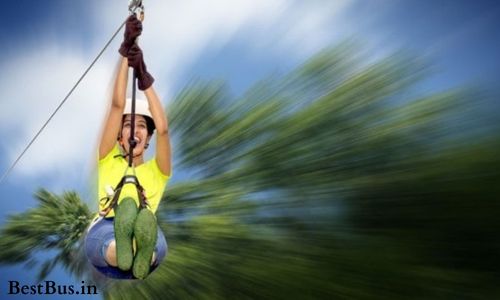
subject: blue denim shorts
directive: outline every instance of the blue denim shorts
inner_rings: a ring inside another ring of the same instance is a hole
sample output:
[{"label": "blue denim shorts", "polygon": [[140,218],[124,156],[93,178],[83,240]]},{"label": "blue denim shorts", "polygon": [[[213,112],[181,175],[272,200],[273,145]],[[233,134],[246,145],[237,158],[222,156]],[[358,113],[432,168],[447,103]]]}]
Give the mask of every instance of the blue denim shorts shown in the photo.
[{"label": "blue denim shorts", "polygon": [[[114,232],[114,226],[113,224],[114,218],[104,218],[97,221],[89,227],[85,240],[85,249],[86,255],[90,263],[99,271],[108,277],[119,279],[133,279],[131,272],[124,272],[117,268],[108,265],[105,260],[105,252],[110,243],[115,239]],[[159,227],[158,228],[157,241],[155,249],[156,257],[151,267],[152,271],[156,268],[165,257],[168,251],[168,246],[164,235]]]}]

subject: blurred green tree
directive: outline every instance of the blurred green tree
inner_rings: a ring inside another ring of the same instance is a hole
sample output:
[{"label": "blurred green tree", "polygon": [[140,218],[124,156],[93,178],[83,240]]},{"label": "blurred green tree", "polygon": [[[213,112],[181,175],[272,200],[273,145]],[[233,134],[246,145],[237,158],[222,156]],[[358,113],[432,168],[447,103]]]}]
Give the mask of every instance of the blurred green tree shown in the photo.
[{"label": "blurred green tree", "polygon": [[[82,238],[91,218],[91,211],[75,192],[67,192],[60,196],[49,192],[45,189],[41,189],[34,194],[39,206],[30,209],[23,213],[10,216],[0,231],[0,263],[7,264],[24,263],[31,269],[39,264],[38,280],[43,280],[57,264],[64,266],[67,271],[78,276],[82,276],[89,271],[84,254],[80,249]],[[41,251],[52,251],[56,254],[50,258],[45,255],[44,262],[39,262]]]}]

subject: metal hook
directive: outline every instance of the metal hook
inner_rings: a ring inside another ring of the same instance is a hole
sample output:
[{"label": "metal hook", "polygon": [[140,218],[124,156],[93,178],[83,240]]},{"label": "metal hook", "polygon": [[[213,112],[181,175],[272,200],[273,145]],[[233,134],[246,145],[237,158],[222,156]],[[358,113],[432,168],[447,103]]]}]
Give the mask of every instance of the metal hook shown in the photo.
[{"label": "metal hook", "polygon": [[129,3],[129,11],[131,14],[136,13],[143,13],[144,9],[144,7],[142,3],[142,0],[130,0]]}]

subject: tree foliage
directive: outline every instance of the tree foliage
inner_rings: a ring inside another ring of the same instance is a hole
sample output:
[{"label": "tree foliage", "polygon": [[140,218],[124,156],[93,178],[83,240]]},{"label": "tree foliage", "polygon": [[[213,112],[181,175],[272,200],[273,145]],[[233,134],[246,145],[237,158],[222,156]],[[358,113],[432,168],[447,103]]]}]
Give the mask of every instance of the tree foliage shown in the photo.
[{"label": "tree foliage", "polygon": [[[38,279],[43,280],[57,264],[64,266],[68,271],[78,276],[82,276],[88,269],[80,246],[83,235],[91,219],[91,211],[75,192],[67,192],[61,195],[54,194],[44,189],[41,189],[34,194],[38,202],[38,206],[23,213],[10,216],[0,232],[0,263],[26,263],[30,268],[39,265]],[[43,262],[39,262],[40,252],[55,250],[55,256],[46,258]]]}]

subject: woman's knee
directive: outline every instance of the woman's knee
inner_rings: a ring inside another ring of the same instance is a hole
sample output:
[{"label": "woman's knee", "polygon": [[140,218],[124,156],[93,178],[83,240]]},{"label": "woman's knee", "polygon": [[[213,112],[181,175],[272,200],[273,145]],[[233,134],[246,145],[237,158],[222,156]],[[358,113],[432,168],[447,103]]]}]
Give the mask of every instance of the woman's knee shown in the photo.
[{"label": "woman's knee", "polygon": [[[107,264],[113,267],[117,267],[116,250],[116,245],[115,240],[112,240],[109,244],[105,250],[105,259]],[[153,253],[152,259],[151,261],[151,265],[154,265],[156,261],[158,255],[156,249]]]},{"label": "woman's knee", "polygon": [[109,244],[105,250],[105,259],[108,265],[115,267],[117,267],[116,248],[116,244],[114,238]]}]

